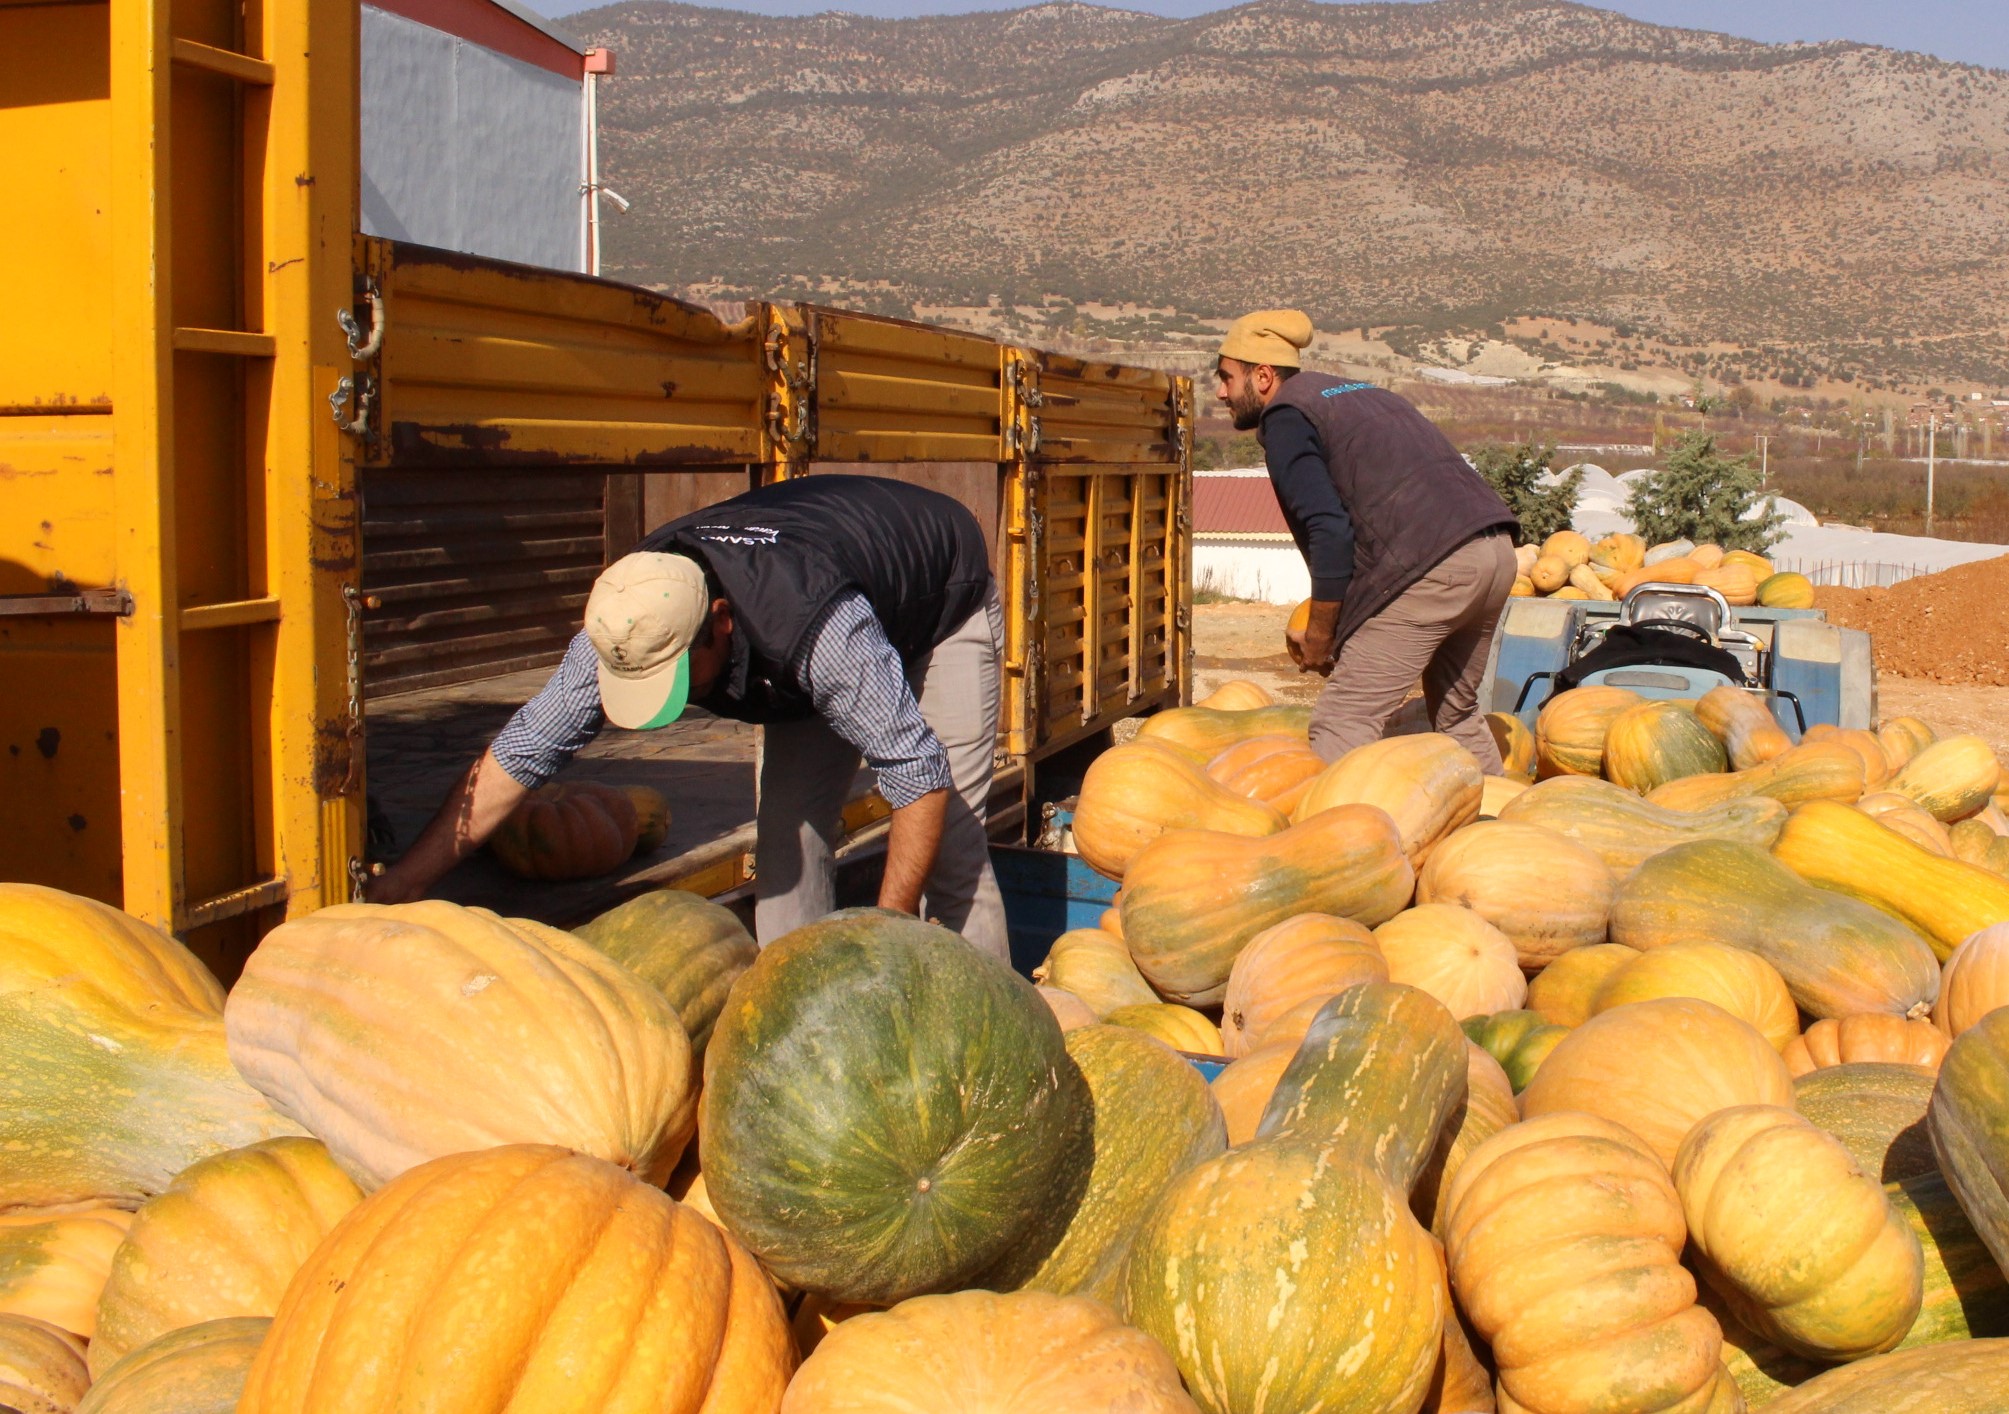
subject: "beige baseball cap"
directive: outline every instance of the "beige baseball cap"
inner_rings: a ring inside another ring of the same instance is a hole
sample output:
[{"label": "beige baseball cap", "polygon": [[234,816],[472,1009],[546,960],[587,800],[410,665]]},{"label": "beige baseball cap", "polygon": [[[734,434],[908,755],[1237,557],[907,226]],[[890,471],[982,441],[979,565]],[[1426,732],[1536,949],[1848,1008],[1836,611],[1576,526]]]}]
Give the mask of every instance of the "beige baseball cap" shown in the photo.
[{"label": "beige baseball cap", "polygon": [[598,677],[604,714],[613,725],[633,729],[653,729],[674,723],[687,705],[690,686],[688,651],[709,613],[710,596],[703,569],[692,559],[679,555],[638,551],[624,557],[602,571],[591,592],[585,614],[585,630],[599,656]]}]

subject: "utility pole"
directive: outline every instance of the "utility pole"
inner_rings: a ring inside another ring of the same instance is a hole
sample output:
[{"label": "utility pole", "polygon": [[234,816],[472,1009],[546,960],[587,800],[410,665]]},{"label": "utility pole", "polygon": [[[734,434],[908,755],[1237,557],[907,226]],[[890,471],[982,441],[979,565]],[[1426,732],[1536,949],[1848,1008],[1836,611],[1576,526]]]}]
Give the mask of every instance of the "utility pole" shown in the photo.
[{"label": "utility pole", "polygon": [[1768,485],[1769,475],[1769,436],[1765,434],[1759,434],[1757,438],[1761,452],[1761,486]]},{"label": "utility pole", "polygon": [[1925,519],[1925,532],[1927,536],[1932,536],[1934,527],[1934,500],[1936,461],[1936,435],[1937,421],[1935,412],[1929,417],[1928,428],[1928,474]]}]

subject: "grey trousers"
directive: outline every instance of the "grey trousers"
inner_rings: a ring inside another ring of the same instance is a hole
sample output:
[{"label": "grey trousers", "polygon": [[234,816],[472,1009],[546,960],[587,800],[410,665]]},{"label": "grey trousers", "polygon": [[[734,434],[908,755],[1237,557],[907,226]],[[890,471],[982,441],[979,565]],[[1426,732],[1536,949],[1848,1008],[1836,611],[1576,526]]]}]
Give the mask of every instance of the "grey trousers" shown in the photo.
[{"label": "grey trousers", "polygon": [[[1008,962],[1008,944],[1002,900],[989,858],[984,816],[993,773],[999,714],[1003,617],[994,586],[986,603],[942,643],[910,667],[908,675],[923,717],[945,748],[953,782],[936,862],[927,880],[922,914],[958,932],[980,949]],[[756,932],[763,945],[833,910],[834,856],[842,809],[862,761],[857,751],[819,718],[767,725],[760,776],[755,867]]]},{"label": "grey trousers", "polygon": [[1309,733],[1311,748],[1328,762],[1379,738],[1420,676],[1432,730],[1450,735],[1471,751],[1487,774],[1499,774],[1503,766],[1479,702],[1490,644],[1504,611],[1515,575],[1515,558],[1508,534],[1483,535],[1461,545],[1348,638],[1313,709]]}]

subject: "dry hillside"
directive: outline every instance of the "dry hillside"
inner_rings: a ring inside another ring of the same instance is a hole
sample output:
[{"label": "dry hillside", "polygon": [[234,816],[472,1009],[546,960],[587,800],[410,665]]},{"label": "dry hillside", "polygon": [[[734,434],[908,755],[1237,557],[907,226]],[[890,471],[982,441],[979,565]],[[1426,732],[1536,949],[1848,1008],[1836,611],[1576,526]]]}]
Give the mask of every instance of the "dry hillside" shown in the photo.
[{"label": "dry hillside", "polygon": [[1109,300],[1214,318],[1262,301],[1301,301],[1325,323],[1482,330],[1518,314],[1568,313],[1686,340],[1792,347],[1803,367],[1993,381],[2009,366],[2009,74],[1858,45],[1774,46],[1652,25],[1559,0],[1439,0],[1439,4],[1337,5],[1264,0],[1184,22],[1075,4],[894,22],[837,14],[784,20],[677,4],[625,3],[572,17],[575,30],[620,52],[620,76],[605,89],[609,180],[638,205],[610,227],[612,274],[649,283],[736,293],[815,290],[901,312],[913,303],[1047,302],[1062,322],[1079,316],[1067,303]]}]

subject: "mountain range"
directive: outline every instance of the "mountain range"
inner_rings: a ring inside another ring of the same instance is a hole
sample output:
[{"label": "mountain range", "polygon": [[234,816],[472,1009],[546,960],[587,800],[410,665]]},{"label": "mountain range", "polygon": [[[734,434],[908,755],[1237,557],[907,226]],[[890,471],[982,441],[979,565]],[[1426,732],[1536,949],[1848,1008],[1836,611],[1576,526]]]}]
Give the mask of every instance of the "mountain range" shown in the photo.
[{"label": "mountain range", "polygon": [[1109,323],[1195,337],[1250,306],[1301,305],[1325,327],[1371,329],[1392,343],[1501,332],[1521,317],[1586,320],[1613,341],[1742,353],[1756,376],[2009,382],[2009,74],[1859,44],[1773,45],[1653,25],[1562,0],[1441,0],[1419,5],[1265,0],[1185,21],[1062,0],[1014,11],[883,21],[836,12],[796,19],[636,0],[573,15],[567,26],[618,54],[619,74],[602,88],[604,173],[634,208],[607,225],[608,275],[714,298],[801,294],[890,312],[999,306],[1061,331]]}]

